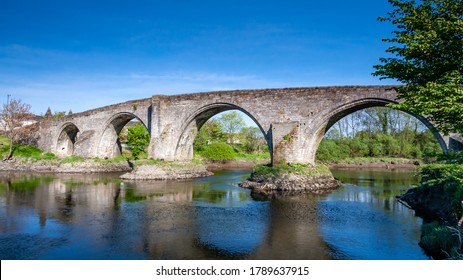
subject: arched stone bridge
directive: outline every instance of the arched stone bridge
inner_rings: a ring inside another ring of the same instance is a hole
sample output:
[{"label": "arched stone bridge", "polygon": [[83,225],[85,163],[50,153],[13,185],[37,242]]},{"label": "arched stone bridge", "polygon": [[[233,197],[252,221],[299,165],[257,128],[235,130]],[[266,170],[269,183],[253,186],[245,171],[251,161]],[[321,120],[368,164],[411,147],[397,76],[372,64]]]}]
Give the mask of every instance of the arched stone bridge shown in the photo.
[{"label": "arched stone bridge", "polygon": [[[397,93],[386,86],[350,86],[341,87],[286,88],[274,89],[223,91],[166,96],[162,95],[155,95],[150,98],[125,102],[43,122],[40,129],[39,146],[42,150],[52,152],[59,156],[77,155],[84,157],[110,158],[120,154],[120,145],[118,141],[118,135],[121,130],[130,120],[137,118],[147,127],[151,137],[148,154],[150,158],[162,159],[170,161],[187,161],[193,158],[193,142],[198,131],[209,118],[218,113],[229,110],[240,110],[253,119],[261,130],[268,144],[273,162],[314,163],[316,150],[325,133],[336,121],[355,111],[369,107],[382,106],[396,102]],[[454,141],[440,134],[424,117],[416,116],[431,129],[445,152]]]}]

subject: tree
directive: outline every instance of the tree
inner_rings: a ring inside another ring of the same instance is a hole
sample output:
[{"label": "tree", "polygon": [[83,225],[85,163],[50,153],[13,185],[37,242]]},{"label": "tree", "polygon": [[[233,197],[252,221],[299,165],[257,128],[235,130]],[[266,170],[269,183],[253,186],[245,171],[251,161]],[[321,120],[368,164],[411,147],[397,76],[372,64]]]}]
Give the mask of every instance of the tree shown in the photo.
[{"label": "tree", "polygon": [[127,136],[127,143],[131,146],[132,150],[132,154],[135,159],[138,159],[140,153],[144,151],[146,146],[148,146],[150,141],[150,137],[148,132],[146,128],[141,124],[137,124],[127,129],[129,130],[128,131]]},{"label": "tree", "polygon": [[202,126],[197,135],[193,145],[195,151],[203,151],[206,146],[211,143],[225,141],[225,135],[223,131],[222,132],[222,127],[221,123],[214,119],[210,119]]},{"label": "tree", "polygon": [[388,0],[394,9],[385,17],[378,20],[391,22],[398,29],[391,33],[395,36],[382,40],[392,45],[385,51],[394,56],[380,59],[381,64],[373,67],[377,70],[372,75],[379,76],[383,79],[388,78],[395,79],[405,85],[396,88],[399,99],[404,102],[392,107],[424,115],[433,122],[436,128],[446,133],[451,132],[463,132],[463,5],[462,0]]},{"label": "tree", "polygon": [[52,112],[50,107],[49,106],[44,116],[45,119],[49,119],[52,118]]},{"label": "tree", "polygon": [[251,127],[244,127],[242,128],[242,132],[245,136],[245,140],[244,147],[247,153],[260,152],[261,152],[262,149],[261,144],[262,141],[260,141],[263,137],[261,130],[257,127],[253,127],[249,126]]},{"label": "tree", "polygon": [[0,121],[1,121],[6,135],[10,141],[10,145],[8,155],[3,159],[5,160],[10,159],[12,155],[14,145],[20,132],[19,128],[23,126],[25,121],[31,119],[33,115],[30,111],[30,105],[22,102],[20,99],[11,99],[8,104],[4,104],[2,109],[0,112]]},{"label": "tree", "polygon": [[235,139],[234,134],[239,132],[245,124],[243,117],[238,113],[238,112],[235,111],[231,112],[222,114],[218,120],[221,123],[224,130],[227,134],[228,142],[233,145],[235,141],[234,142]]}]

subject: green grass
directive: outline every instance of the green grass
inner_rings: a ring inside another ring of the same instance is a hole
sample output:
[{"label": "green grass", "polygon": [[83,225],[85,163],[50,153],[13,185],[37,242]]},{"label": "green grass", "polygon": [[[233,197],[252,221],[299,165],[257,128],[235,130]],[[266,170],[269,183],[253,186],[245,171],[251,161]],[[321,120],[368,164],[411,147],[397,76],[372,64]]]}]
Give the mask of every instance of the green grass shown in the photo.
[{"label": "green grass", "polygon": [[299,164],[281,164],[276,166],[264,165],[259,165],[254,167],[252,171],[254,175],[261,175],[267,177],[276,177],[274,178],[284,177],[285,175],[294,174],[305,176],[315,176],[325,174],[331,174],[329,169],[327,166],[323,165]]},{"label": "green grass", "polygon": [[262,153],[250,154],[244,153],[240,153],[234,158],[237,160],[249,160],[254,162],[258,162],[263,161],[270,160],[270,154],[268,153]]},{"label": "green grass", "polygon": [[63,164],[69,163],[73,163],[82,162],[85,160],[83,157],[77,156],[69,156],[64,158],[59,161]]},{"label": "green grass", "polygon": [[92,160],[97,163],[108,164],[112,164],[116,163],[127,162],[129,158],[125,156],[121,155],[113,158],[105,159],[97,158],[93,158]]}]

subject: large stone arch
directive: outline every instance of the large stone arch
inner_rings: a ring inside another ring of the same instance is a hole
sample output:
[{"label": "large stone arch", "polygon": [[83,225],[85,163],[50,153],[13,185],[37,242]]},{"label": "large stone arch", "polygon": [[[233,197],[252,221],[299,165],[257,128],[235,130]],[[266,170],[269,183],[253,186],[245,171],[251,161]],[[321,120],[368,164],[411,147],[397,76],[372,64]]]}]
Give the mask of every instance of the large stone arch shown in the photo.
[{"label": "large stone arch", "polygon": [[[309,146],[311,147],[310,154],[311,159],[315,160],[315,155],[319,145],[325,134],[337,121],[350,114],[363,109],[374,107],[384,107],[390,104],[397,104],[397,101],[378,98],[366,98],[344,104],[326,113],[318,119],[318,120],[314,125],[315,130],[314,137],[311,138],[312,142]],[[443,136],[434,126],[431,122],[424,117],[408,111],[400,110],[411,115],[421,121],[433,134],[444,152],[448,152],[448,147]]]},{"label": "large stone arch", "polygon": [[140,117],[132,113],[128,112],[121,112],[112,116],[104,125],[104,130],[101,135],[100,140],[98,145],[97,156],[101,158],[112,158],[121,155],[122,148],[119,139],[119,134],[124,127],[129,122],[134,119],[139,119],[140,123],[147,127]]},{"label": "large stone arch", "polygon": [[251,118],[256,124],[261,131],[265,138],[270,151],[271,151],[271,145],[267,134],[257,119],[249,112],[243,108],[234,104],[226,103],[213,103],[202,107],[197,110],[187,118],[181,128],[181,134],[177,142],[175,150],[175,159],[179,161],[187,161],[193,159],[193,143],[199,130],[210,118],[219,113],[231,110],[237,110],[242,112]]},{"label": "large stone arch", "polygon": [[61,126],[61,131],[58,137],[56,146],[55,150],[57,156],[62,157],[72,156],[74,153],[74,144],[76,143],[78,134],[80,130],[78,128],[75,124],[71,122],[68,122]]}]

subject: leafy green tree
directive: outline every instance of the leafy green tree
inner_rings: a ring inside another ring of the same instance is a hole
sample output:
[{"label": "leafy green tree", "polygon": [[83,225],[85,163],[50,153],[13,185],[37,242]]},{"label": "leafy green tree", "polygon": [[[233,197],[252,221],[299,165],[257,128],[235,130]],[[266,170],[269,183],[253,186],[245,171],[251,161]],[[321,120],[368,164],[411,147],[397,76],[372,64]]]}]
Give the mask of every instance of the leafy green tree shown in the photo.
[{"label": "leafy green tree", "polygon": [[235,141],[235,134],[241,131],[245,124],[243,117],[236,111],[232,111],[232,112],[222,114],[218,120],[221,123],[224,130],[227,135],[228,141],[229,143],[233,145]]},{"label": "leafy green tree", "polygon": [[214,119],[210,119],[202,126],[197,135],[193,144],[195,152],[200,152],[204,150],[206,146],[212,143],[217,142],[225,142],[226,137],[223,131],[221,123]]},{"label": "leafy green tree", "polygon": [[262,141],[263,136],[261,130],[257,127],[243,127],[242,129],[242,133],[243,133],[245,137],[244,142],[244,148],[247,153],[253,153],[257,151],[258,152],[262,150],[261,143],[262,145]]},{"label": "leafy green tree", "polygon": [[136,124],[128,129],[127,136],[127,144],[131,146],[133,158],[138,159],[140,155],[145,149],[149,144],[150,140],[150,137],[148,132],[144,125],[140,124]]},{"label": "leafy green tree", "polygon": [[461,0],[388,0],[394,9],[384,18],[379,20],[391,22],[396,28],[392,38],[382,39],[391,46],[385,51],[391,55],[391,57],[380,59],[381,64],[374,66],[376,70],[373,74],[382,78],[389,78],[394,79],[404,84],[404,86],[395,88],[403,102],[393,107],[427,116],[435,124],[436,128],[444,132],[463,132],[463,4]]}]

